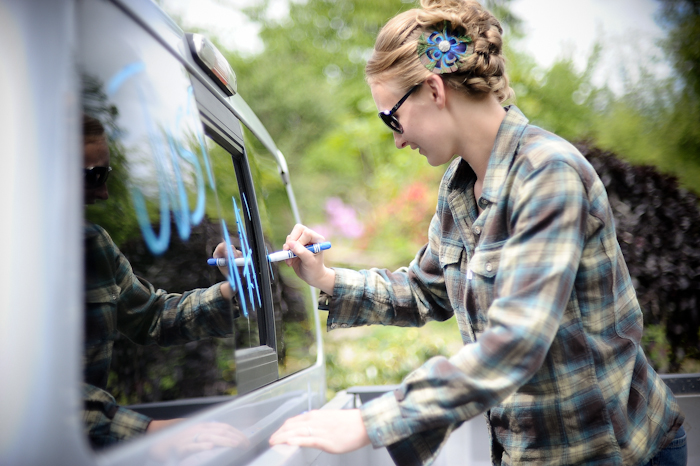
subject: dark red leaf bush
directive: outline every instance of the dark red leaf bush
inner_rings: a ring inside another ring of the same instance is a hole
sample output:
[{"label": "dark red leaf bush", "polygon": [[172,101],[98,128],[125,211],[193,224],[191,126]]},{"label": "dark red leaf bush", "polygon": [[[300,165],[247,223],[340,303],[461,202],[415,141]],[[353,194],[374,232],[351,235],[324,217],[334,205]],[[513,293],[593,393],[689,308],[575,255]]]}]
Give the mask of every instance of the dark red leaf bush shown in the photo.
[{"label": "dark red leaf bush", "polygon": [[676,373],[685,358],[700,359],[700,349],[698,335],[700,320],[698,309],[700,302],[700,210],[697,195],[680,187],[675,177],[663,174],[651,166],[635,166],[621,160],[613,154],[596,148],[584,142],[577,146],[597,171],[606,188],[614,214],[618,240],[631,275],[644,316],[645,325],[664,325],[671,348],[669,370]]}]

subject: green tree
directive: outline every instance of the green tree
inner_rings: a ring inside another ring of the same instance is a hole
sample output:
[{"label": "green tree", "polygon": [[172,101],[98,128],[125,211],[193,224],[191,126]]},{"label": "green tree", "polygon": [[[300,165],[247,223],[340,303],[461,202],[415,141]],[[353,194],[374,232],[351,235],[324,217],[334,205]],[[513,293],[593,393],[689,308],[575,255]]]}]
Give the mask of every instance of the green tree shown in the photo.
[{"label": "green tree", "polygon": [[700,31],[700,0],[662,0],[662,18],[670,28],[669,34],[663,45],[671,57],[682,87],[674,103],[674,112],[668,123],[668,129],[673,131],[673,136],[676,142],[676,147],[683,158],[700,166],[700,97]]},{"label": "green tree", "polygon": [[[240,92],[270,131],[287,159],[305,223],[323,223],[325,200],[334,197],[355,208],[366,227],[362,238],[333,239],[332,265],[368,266],[379,265],[390,267],[407,264],[426,239],[427,224],[434,208],[433,193],[445,168],[431,168],[416,152],[396,150],[392,135],[376,117],[376,109],[363,76],[363,68],[380,27],[392,16],[418,4],[391,0],[308,0],[304,2],[290,2],[290,16],[281,21],[269,19],[267,2],[247,11],[251,18],[260,24],[264,49],[252,56],[243,56],[231,51],[225,52],[237,73]],[[583,71],[577,70],[571,57],[564,57],[546,69],[539,68],[531,55],[520,48],[521,23],[509,10],[510,0],[493,0],[484,2],[504,23],[509,78],[517,96],[515,102],[533,123],[573,141],[586,140],[635,164],[650,164],[678,176],[684,186],[700,192],[700,120],[698,0],[661,0],[662,18],[670,32],[665,48],[672,59],[678,75],[663,81],[642,69],[638,81],[627,81],[621,95],[615,94],[605,85],[595,85],[592,79],[609,44],[595,46]],[[329,348],[330,378],[340,377],[337,388],[358,382],[338,376],[344,365],[332,365],[338,357],[331,342]],[[370,383],[398,379],[378,366],[367,374]],[[362,335],[378,335],[373,329],[361,329]],[[364,348],[368,340],[358,338],[358,348]],[[458,332],[452,328],[449,333],[458,339]],[[364,370],[355,366],[353,373]]]}]

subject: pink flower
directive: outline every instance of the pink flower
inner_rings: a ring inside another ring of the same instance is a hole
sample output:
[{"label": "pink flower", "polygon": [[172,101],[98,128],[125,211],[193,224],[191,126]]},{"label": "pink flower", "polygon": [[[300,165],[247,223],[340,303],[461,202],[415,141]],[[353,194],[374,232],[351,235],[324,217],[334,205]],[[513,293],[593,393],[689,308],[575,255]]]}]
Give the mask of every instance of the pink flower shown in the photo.
[{"label": "pink flower", "polygon": [[352,207],[345,205],[341,199],[333,197],[326,200],[325,210],[331,226],[338,234],[352,239],[359,238],[364,232],[364,226],[357,218],[356,212]]}]

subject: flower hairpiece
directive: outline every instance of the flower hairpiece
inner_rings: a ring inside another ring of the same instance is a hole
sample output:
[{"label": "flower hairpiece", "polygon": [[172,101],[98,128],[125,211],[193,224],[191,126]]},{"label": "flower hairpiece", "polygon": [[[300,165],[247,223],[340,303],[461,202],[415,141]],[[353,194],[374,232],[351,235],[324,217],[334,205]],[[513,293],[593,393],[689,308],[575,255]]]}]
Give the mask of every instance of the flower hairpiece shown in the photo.
[{"label": "flower hairpiece", "polygon": [[427,37],[425,33],[421,35],[418,45],[417,50],[421,63],[430,71],[437,74],[449,73],[457,71],[461,64],[461,60],[473,53],[472,39],[468,36],[457,36],[447,25],[445,21],[442,32],[433,30]]}]

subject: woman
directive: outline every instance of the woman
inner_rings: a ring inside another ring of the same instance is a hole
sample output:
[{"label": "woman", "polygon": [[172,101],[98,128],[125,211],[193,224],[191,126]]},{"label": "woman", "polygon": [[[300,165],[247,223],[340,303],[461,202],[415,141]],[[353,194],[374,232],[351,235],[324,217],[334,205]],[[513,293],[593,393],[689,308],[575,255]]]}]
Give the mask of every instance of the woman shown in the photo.
[{"label": "woman", "polygon": [[464,421],[486,412],[492,440],[491,448],[493,464],[647,464],[655,455],[680,454],[676,464],[685,464],[684,419],[671,392],[647,362],[640,345],[643,317],[616,237],[612,213],[604,187],[592,167],[574,147],[557,136],[533,126],[515,106],[501,107],[512,94],[505,71],[500,23],[476,2],[453,0],[422,0],[422,8],[399,14],[381,29],[365,73],[382,120],[393,130],[397,147],[417,149],[434,166],[450,163],[440,186],[438,205],[429,229],[429,241],[408,267],[393,272],[375,269],[358,272],[324,267],[322,256],[309,253],[301,245],[325,238],[300,224],[290,234],[286,246],[299,256],[289,262],[301,278],[321,290],[320,308],[329,309],[328,328],[373,324],[418,325],[455,314],[466,346],[452,358],[435,357],[407,377],[398,389],[364,405],[359,410],[311,412],[289,420],[271,439],[271,444],[286,443],[345,453],[368,444],[386,446],[397,464],[429,464],[448,434]]}]

